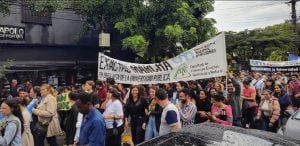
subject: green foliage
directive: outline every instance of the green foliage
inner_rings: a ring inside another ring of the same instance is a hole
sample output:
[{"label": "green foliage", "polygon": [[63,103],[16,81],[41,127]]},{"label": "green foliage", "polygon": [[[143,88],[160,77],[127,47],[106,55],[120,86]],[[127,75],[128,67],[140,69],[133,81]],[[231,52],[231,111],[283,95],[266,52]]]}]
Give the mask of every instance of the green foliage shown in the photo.
[{"label": "green foliage", "polygon": [[270,55],[265,59],[268,61],[286,61],[287,59],[287,55],[285,55],[286,53],[286,49],[276,48],[277,47],[273,48],[269,48],[270,53],[271,51]]},{"label": "green foliage", "polygon": [[[119,31],[121,39],[119,42],[114,42],[114,44],[118,43],[124,45],[128,44],[128,42],[132,42],[132,37],[138,35],[143,36],[147,45],[141,45],[146,47],[140,48],[139,50],[144,49],[146,50],[139,52],[139,56],[143,56],[147,55],[149,60],[155,56],[153,60],[155,62],[157,58],[165,58],[169,55],[174,56],[181,52],[176,51],[175,42],[181,42],[184,48],[190,48],[208,39],[216,34],[216,29],[213,25],[216,21],[205,17],[209,12],[213,11],[213,0],[167,0],[169,1],[163,0],[87,0],[83,1],[73,0],[64,0],[62,5],[58,1],[60,0],[49,0],[45,1],[35,0],[30,0],[34,5],[36,9],[53,11],[52,10],[62,9],[66,5],[73,8],[77,11],[77,13],[86,16],[86,26],[89,30],[98,31],[102,28],[106,28],[112,26]],[[135,45],[131,44],[130,46],[122,46],[135,52],[137,49]],[[105,22],[102,27],[101,21],[104,17]],[[143,55],[141,52],[146,53]]]},{"label": "green foliage", "polygon": [[58,9],[62,9],[68,5],[68,1],[54,0],[26,0],[26,1],[29,5],[31,9],[39,12],[53,12]]},{"label": "green foliage", "polygon": [[135,53],[141,57],[144,57],[145,51],[147,51],[148,42],[146,42],[145,38],[141,35],[137,35],[129,37],[128,37],[122,40],[122,44],[124,48],[126,48],[130,49]]},{"label": "green foliage", "polygon": [[184,31],[181,26],[176,23],[177,24],[171,25],[167,25],[164,31],[164,34],[166,38],[172,40],[179,41],[179,40],[182,35]]},{"label": "green foliage", "polygon": [[125,19],[125,20],[121,22],[117,22],[115,25],[115,28],[119,30],[122,33],[127,33],[134,34],[135,30],[136,26],[137,28],[137,23],[135,18],[129,18]]},{"label": "green foliage", "polygon": [[267,27],[263,29],[247,30],[239,32],[226,32],[226,38],[227,52],[231,55],[233,51],[238,54],[239,60],[245,60],[253,58],[254,59],[263,59],[278,61],[282,61],[287,59],[286,52],[289,52],[297,54],[300,52],[296,49],[300,44],[300,38],[299,34],[293,32],[290,23],[283,23],[272,26]]},{"label": "green foliage", "polygon": [[2,15],[6,15],[10,13],[9,12],[8,1],[2,0],[0,0],[0,13],[2,13]]},{"label": "green foliage", "polygon": [[2,65],[0,65],[0,79],[4,77],[5,75],[5,73],[6,69],[14,65],[14,62],[11,60],[9,60]]}]

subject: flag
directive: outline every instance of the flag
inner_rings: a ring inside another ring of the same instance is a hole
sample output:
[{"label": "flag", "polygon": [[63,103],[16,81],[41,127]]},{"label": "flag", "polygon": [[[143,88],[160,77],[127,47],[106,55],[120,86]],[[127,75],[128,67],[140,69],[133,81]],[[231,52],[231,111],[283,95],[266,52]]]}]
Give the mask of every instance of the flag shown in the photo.
[{"label": "flag", "polygon": [[294,60],[300,60],[300,56],[293,54],[288,54],[288,59],[289,61]]}]

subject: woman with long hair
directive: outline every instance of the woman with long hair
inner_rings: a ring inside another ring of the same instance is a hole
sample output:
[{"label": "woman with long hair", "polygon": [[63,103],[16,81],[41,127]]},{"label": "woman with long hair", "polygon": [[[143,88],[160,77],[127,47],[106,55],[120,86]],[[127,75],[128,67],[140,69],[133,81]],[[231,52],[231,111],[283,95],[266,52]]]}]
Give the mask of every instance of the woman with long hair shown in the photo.
[{"label": "woman with long hair", "polygon": [[157,102],[157,100],[155,94],[157,89],[159,89],[154,85],[149,88],[150,102],[149,106],[148,107],[149,111],[147,114],[147,118],[143,125],[143,129],[146,130],[145,135],[145,141],[149,140],[157,136],[158,136],[160,126],[161,116],[163,109],[162,109]]},{"label": "woman with long hair", "polygon": [[0,145],[5,145],[3,146],[10,145],[17,146],[21,145],[21,136],[24,130],[24,121],[21,110],[20,109],[18,99],[6,99],[2,102],[0,112],[6,117],[2,120],[0,128],[1,127]]},{"label": "woman with long hair", "polygon": [[28,105],[27,106],[28,111],[32,114],[32,112],[33,108],[34,108],[41,102],[42,98],[40,94],[40,87],[38,86],[34,86],[34,87],[30,89],[29,94],[30,100]]},{"label": "woman with long hair", "polygon": [[227,93],[223,84],[219,82],[216,82],[214,85],[214,87],[217,93],[222,93],[224,97],[225,96],[227,95]]},{"label": "woman with long hair", "polygon": [[[121,102],[121,93],[115,88],[110,88],[108,91],[106,100],[105,101],[101,108],[105,110],[103,114],[104,120],[105,118],[106,128],[106,142],[105,140],[106,146],[121,146],[121,136],[123,132],[124,128],[123,127],[123,119],[124,117],[123,106]],[[118,133],[117,134],[113,134],[113,129],[116,128],[117,128]]]},{"label": "woman with long hair", "polygon": [[142,128],[142,124],[144,123],[146,116],[146,112],[145,112],[148,108],[148,104],[145,98],[143,98],[139,92],[139,85],[132,85],[130,89],[130,93],[129,97],[126,102],[125,107],[125,127],[128,127],[129,120],[128,122],[129,115],[130,117],[130,124],[133,141],[135,145],[136,145],[144,141],[144,136],[145,132]]},{"label": "woman with long hair", "polygon": [[277,98],[278,98],[280,106],[281,111],[282,113],[286,110],[288,106],[292,104],[291,99],[287,93],[286,93],[281,85],[277,84],[276,86],[275,84],[274,91],[274,92],[273,96]]},{"label": "woman with long hair", "polygon": [[31,132],[33,136],[35,135],[34,131],[34,127],[38,121],[38,117],[36,115],[32,114],[32,110],[37,107],[37,105],[41,102],[42,98],[40,94],[40,87],[38,86],[34,86],[34,87],[30,89],[29,94],[29,96],[31,100],[27,106],[27,108],[31,116],[30,125]]},{"label": "woman with long hair", "polygon": [[199,99],[198,97],[196,101],[197,113],[195,118],[195,122],[196,124],[201,123],[207,121],[209,117],[207,115],[210,111],[211,113],[211,105],[212,105],[209,97],[207,92],[204,90],[200,90],[199,93]]},{"label": "woman with long hair", "polygon": [[[58,146],[57,142],[56,141],[56,135],[60,135],[61,131],[59,122],[58,118],[57,107],[57,98],[56,100],[57,95],[57,91],[56,91],[48,84],[43,84],[41,87],[41,95],[43,98],[41,102],[37,107],[36,109],[33,109],[33,114],[37,115],[38,117],[38,123],[44,127],[45,129],[46,127],[46,133],[44,132],[40,132],[36,133],[35,137],[36,143],[35,141],[35,145],[42,146],[44,145],[44,139],[46,138],[50,146]],[[40,133],[42,134],[37,134]]]},{"label": "woman with long hair", "polygon": [[273,96],[277,98],[279,102],[280,106],[280,116],[279,121],[280,126],[284,123],[283,119],[284,117],[284,113],[288,108],[291,104],[292,106],[292,102],[290,97],[280,84],[276,84],[275,87],[274,93]]},{"label": "woman with long hair", "polygon": [[19,104],[22,114],[24,121],[24,132],[22,134],[22,145],[25,146],[34,145],[33,135],[32,135],[30,127],[31,115],[27,108],[26,107],[26,106],[28,102],[26,98],[27,97],[19,97]]}]

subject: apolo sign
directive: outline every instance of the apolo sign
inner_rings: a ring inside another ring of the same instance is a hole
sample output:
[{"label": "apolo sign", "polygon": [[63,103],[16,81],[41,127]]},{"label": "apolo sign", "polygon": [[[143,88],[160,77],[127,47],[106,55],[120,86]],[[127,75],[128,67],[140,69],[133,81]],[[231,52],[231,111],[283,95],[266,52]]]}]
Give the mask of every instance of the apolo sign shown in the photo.
[{"label": "apolo sign", "polygon": [[21,41],[25,40],[25,28],[23,27],[16,26],[4,25],[0,25],[0,40],[14,40]]}]

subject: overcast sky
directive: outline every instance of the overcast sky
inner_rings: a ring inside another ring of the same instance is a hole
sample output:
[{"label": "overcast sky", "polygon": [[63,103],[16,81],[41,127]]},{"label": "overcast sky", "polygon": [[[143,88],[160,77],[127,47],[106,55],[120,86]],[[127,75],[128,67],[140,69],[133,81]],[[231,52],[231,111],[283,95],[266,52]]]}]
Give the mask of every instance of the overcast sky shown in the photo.
[{"label": "overcast sky", "polygon": [[[291,19],[291,7],[284,3],[288,1],[216,1],[214,5],[215,11],[211,13],[209,13],[206,17],[210,18],[214,18],[217,22],[215,25],[219,31],[239,31],[247,29],[262,28],[271,25],[282,23],[286,20]],[[297,18],[300,14],[300,1],[296,6]]]}]

